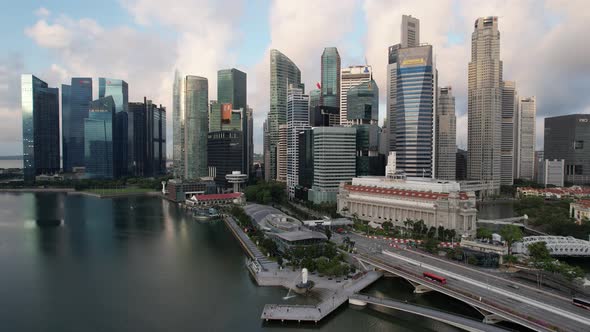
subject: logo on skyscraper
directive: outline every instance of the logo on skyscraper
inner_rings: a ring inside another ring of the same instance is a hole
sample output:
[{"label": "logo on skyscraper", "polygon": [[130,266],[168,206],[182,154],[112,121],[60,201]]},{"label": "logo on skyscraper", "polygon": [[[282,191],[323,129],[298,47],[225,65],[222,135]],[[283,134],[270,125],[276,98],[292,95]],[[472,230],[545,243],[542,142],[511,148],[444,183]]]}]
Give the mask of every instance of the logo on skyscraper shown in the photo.
[{"label": "logo on skyscraper", "polygon": [[364,67],[364,73],[368,73],[369,71],[368,67]]}]

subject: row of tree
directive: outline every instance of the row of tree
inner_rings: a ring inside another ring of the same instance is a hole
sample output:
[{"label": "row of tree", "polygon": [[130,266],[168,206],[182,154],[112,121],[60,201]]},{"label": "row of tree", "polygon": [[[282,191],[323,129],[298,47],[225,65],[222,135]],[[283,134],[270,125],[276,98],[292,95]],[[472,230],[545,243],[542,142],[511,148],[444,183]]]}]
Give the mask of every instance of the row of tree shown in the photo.
[{"label": "row of tree", "polygon": [[247,201],[254,202],[261,204],[270,204],[272,203],[279,204],[283,203],[286,199],[285,184],[280,182],[273,182],[275,181],[268,182],[261,180],[255,185],[251,185],[247,187],[244,191],[245,196]]}]

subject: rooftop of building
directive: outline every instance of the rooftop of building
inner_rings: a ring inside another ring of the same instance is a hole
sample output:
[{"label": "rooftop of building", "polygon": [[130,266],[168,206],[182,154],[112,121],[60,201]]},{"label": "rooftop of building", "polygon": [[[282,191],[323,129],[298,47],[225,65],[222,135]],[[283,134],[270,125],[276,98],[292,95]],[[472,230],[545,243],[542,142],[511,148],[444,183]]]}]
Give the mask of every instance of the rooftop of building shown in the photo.
[{"label": "rooftop of building", "polygon": [[241,193],[227,193],[225,194],[207,194],[195,195],[196,199],[196,200],[200,201],[221,200],[234,199],[238,198],[243,194]]},{"label": "rooftop of building", "polygon": [[590,187],[573,186],[571,187],[565,187],[543,188],[521,187],[517,188],[517,192],[531,192],[547,194],[564,195],[590,195]]},{"label": "rooftop of building", "polygon": [[327,240],[326,235],[322,233],[314,231],[306,231],[299,230],[295,231],[277,233],[276,236],[286,241],[291,242],[306,240],[314,239],[321,240]]},{"label": "rooftop of building", "polygon": [[[449,197],[449,193],[413,190],[400,189],[394,188],[395,189],[366,186],[351,184],[353,185],[348,184],[343,186],[345,189],[350,191],[363,193],[370,194],[392,196],[411,198],[427,200],[433,200],[444,199]],[[465,192],[457,192],[459,199],[463,200],[467,200],[471,197]]]},{"label": "rooftop of building", "polygon": [[460,184],[455,181],[451,181],[428,178],[418,178],[412,177],[395,179],[379,176],[368,176],[364,177],[356,177],[352,179],[352,186],[360,186],[381,188],[390,189],[399,189],[408,191],[425,192],[441,193],[460,192]]},{"label": "rooftop of building", "polygon": [[571,203],[571,204],[576,205],[583,208],[587,209],[590,208],[590,199],[583,199]]}]

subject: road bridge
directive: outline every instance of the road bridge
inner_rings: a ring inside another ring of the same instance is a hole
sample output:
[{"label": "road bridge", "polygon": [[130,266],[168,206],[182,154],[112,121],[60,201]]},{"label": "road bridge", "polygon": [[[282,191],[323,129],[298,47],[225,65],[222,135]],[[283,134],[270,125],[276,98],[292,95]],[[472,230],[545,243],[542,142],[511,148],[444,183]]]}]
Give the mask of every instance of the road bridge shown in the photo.
[{"label": "road bridge", "polygon": [[474,319],[451,313],[444,312],[439,310],[397,300],[385,298],[381,298],[360,294],[354,294],[348,299],[355,304],[363,304],[365,303],[394,309],[399,311],[403,311],[435,320],[451,325],[467,331],[476,332],[501,332],[507,330],[478,321]]},{"label": "road bridge", "polygon": [[524,228],[531,233],[541,235],[545,235],[545,233],[539,231],[532,228],[528,227],[527,222],[528,218],[525,214],[524,216],[515,217],[499,219],[477,219],[477,223],[483,224],[504,225],[513,225]]},{"label": "road bridge", "polygon": [[[590,320],[587,312],[572,305],[570,299],[549,294],[524,285],[516,286],[512,282],[494,275],[489,275],[473,269],[460,267],[456,264],[440,259],[405,250],[393,252],[384,250],[380,253],[359,254],[355,256],[358,261],[377,267],[382,270],[402,277],[414,284],[431,290],[439,292],[464,302],[475,308],[484,315],[484,323],[494,323],[504,320],[513,322],[533,330],[542,331],[582,331],[590,329]],[[445,276],[448,280],[445,285],[425,279],[421,274],[427,271]]]}]

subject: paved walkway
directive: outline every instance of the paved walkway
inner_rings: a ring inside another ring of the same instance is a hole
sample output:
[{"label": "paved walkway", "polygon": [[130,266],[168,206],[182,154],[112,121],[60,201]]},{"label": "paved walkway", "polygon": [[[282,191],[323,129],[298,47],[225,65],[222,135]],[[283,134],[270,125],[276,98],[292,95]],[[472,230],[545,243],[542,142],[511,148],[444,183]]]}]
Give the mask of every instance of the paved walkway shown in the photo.
[{"label": "paved walkway", "polygon": [[230,230],[239,241],[242,246],[246,251],[248,255],[251,259],[256,260],[261,266],[264,271],[274,271],[278,269],[278,264],[275,262],[269,259],[260,251],[256,245],[247,235],[240,227],[232,216],[225,216],[223,219]]},{"label": "paved walkway", "polygon": [[261,318],[264,320],[296,321],[318,322],[341,305],[348,301],[349,297],[355,293],[360,291],[379,279],[383,274],[379,272],[372,271],[367,273],[357,280],[350,279],[341,283],[337,283],[333,280],[329,280],[313,276],[309,278],[316,283],[312,290],[316,296],[320,298],[320,302],[316,305],[292,305],[270,304],[265,305]]}]

